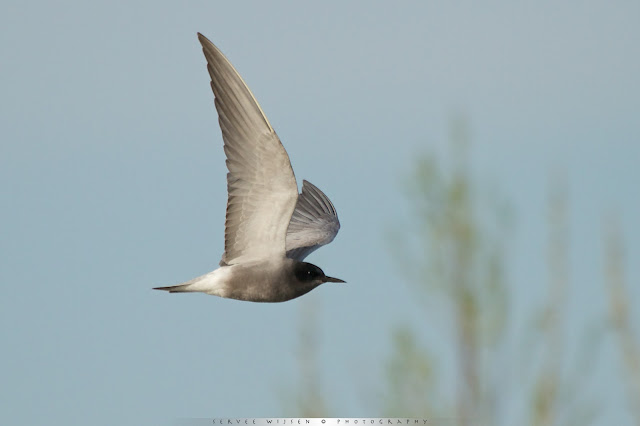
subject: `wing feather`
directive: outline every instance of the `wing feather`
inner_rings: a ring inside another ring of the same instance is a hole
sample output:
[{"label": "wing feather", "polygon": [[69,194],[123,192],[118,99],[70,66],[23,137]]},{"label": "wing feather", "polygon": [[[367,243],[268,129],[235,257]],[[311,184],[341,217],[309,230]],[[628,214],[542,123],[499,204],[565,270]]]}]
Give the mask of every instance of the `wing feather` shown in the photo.
[{"label": "wing feather", "polygon": [[285,255],[286,232],[297,201],[297,187],[294,174],[286,151],[255,98],[236,70],[219,49],[205,37],[197,33],[206,58],[224,143],[224,150],[226,155],[228,199],[225,226],[225,250],[221,263],[229,265],[245,261]]},{"label": "wing feather", "polygon": [[304,180],[302,191],[299,196],[287,230],[286,245],[287,257],[301,261],[318,248],[333,241],[340,228],[337,212],[329,199],[323,192],[308,181]]}]

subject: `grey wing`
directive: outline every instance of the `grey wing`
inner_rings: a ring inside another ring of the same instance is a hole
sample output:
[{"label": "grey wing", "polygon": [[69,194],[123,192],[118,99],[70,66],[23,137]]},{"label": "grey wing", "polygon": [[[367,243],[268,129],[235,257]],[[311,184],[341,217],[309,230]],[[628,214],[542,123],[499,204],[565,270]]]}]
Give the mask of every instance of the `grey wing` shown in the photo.
[{"label": "grey wing", "polygon": [[297,200],[297,186],[287,153],[250,90],[227,58],[203,35],[197,34],[206,58],[224,143],[224,150],[226,155],[228,196],[225,227],[225,250],[221,263],[229,265],[251,260],[285,255],[285,242],[288,225]]},{"label": "grey wing", "polygon": [[298,197],[297,202],[288,227],[286,239],[286,253],[289,258],[301,261],[318,248],[333,241],[340,228],[337,212],[329,199],[323,192],[308,181],[304,180],[301,194]]}]

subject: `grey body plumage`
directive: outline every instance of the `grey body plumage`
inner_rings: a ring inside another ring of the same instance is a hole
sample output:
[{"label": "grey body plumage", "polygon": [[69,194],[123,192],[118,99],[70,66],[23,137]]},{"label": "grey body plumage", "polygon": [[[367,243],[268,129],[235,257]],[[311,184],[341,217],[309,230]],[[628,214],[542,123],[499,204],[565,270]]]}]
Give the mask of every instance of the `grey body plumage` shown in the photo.
[{"label": "grey body plumage", "polygon": [[325,282],[345,282],[339,279],[328,277],[316,266],[303,261],[310,253],[332,241],[338,233],[340,225],[335,208],[327,196],[310,182],[303,181],[302,193],[298,194],[296,181],[286,151],[253,95],[240,76],[228,60],[205,36],[198,35],[206,59],[223,138],[226,157],[228,198],[225,225],[225,250],[218,269],[179,285],[155,288],[171,292],[202,292],[223,297],[256,302],[281,302],[301,296]]}]

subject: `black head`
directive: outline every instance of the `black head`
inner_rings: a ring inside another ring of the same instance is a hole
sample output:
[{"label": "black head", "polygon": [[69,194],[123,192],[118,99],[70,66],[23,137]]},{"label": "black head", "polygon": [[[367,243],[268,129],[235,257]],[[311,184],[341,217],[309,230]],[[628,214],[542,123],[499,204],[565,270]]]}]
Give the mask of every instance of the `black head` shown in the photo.
[{"label": "black head", "polygon": [[297,262],[294,268],[294,274],[299,282],[312,284],[311,283],[318,285],[323,283],[328,282],[344,283],[345,281],[339,279],[326,276],[322,270],[318,267],[312,264],[304,262]]}]

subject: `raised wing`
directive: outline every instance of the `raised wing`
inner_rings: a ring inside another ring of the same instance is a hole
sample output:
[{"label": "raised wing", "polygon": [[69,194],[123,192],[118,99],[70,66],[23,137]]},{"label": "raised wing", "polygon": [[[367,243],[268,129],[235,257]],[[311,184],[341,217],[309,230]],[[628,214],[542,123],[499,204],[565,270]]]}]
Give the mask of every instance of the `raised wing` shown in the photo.
[{"label": "raised wing", "polygon": [[231,264],[277,256],[285,256],[285,238],[290,219],[297,200],[297,186],[289,158],[279,139],[250,90],[227,58],[205,36],[197,34],[207,61],[207,68],[209,72],[226,153],[228,197],[225,228],[225,251],[220,264]]},{"label": "raised wing", "polygon": [[299,196],[287,230],[286,247],[287,257],[301,261],[316,249],[333,241],[340,228],[337,212],[329,199],[323,192],[308,181],[304,180],[301,194]]}]

